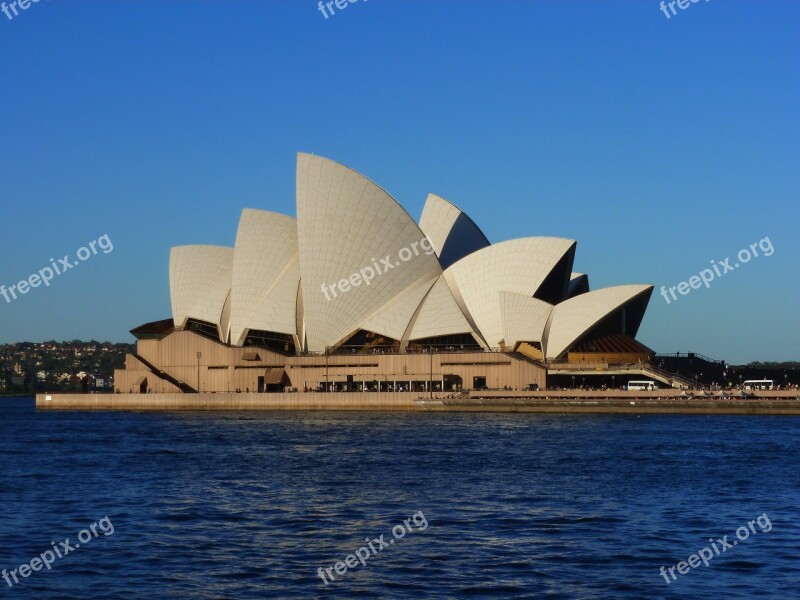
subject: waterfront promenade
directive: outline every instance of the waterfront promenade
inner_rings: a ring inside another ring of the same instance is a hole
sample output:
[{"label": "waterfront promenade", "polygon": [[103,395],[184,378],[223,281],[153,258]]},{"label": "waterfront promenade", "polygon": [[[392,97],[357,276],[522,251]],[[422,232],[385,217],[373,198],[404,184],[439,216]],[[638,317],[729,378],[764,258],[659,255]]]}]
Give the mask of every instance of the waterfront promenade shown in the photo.
[{"label": "waterfront promenade", "polygon": [[488,412],[651,414],[711,414],[800,415],[800,393],[796,391],[761,391],[742,396],[739,392],[722,396],[720,392],[688,392],[679,390],[625,391],[612,390],[598,391],[569,390],[563,391],[502,391],[498,390],[426,395],[418,392],[394,393],[356,392],[324,393],[231,393],[169,394],[37,394],[36,407],[41,410],[156,411],[232,411],[255,410],[304,411],[385,411]]}]

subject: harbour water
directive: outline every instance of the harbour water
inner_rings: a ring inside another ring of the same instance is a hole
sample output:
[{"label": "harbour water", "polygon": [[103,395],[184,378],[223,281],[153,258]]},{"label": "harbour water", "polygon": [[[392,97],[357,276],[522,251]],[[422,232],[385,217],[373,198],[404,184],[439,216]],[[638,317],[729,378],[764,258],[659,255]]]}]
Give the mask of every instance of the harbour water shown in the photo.
[{"label": "harbour water", "polygon": [[[573,598],[800,597],[800,421],[799,417],[283,412],[36,412],[32,399],[0,399],[0,569],[15,570],[19,583],[0,581],[3,597],[48,599],[89,598]],[[68,538],[74,547],[79,533],[107,517],[114,530],[110,536],[102,528],[80,547],[22,578],[20,568]],[[673,569],[675,578],[661,573],[724,538],[731,545],[695,568]],[[383,536],[386,544],[363,561],[347,567],[344,560]]]}]

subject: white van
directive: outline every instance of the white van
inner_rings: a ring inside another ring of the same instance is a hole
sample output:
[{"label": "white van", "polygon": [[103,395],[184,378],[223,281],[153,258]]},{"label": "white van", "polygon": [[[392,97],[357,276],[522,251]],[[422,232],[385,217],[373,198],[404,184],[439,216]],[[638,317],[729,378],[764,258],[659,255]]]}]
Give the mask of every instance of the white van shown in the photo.
[{"label": "white van", "polygon": [[644,380],[642,381],[629,381],[626,387],[626,389],[630,391],[647,390],[655,390],[659,388],[655,381],[649,380]]},{"label": "white van", "polygon": [[743,382],[744,390],[774,390],[774,384],[773,380],[747,380]]}]

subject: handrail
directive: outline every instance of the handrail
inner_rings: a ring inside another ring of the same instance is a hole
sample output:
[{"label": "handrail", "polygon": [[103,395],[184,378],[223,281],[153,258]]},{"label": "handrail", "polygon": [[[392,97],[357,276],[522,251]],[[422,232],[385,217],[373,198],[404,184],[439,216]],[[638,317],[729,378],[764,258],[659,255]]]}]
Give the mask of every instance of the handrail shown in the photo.
[{"label": "handrail", "polygon": [[728,364],[723,360],[713,359],[702,354],[694,352],[690,352],[684,353],[677,352],[675,353],[661,353],[655,355],[656,359],[660,358],[679,358],[684,357],[689,358],[691,354],[691,356],[702,360],[710,363],[723,365],[724,364]]},{"label": "handrail", "polygon": [[648,363],[643,368],[643,370],[648,370],[653,372],[664,377],[672,379],[688,385],[692,385],[695,383],[693,381],[686,377],[660,368],[655,366]]},{"label": "handrail", "polygon": [[682,375],[665,370],[649,363],[570,363],[561,362],[548,364],[549,369],[568,369],[588,371],[594,372],[598,370],[605,371],[613,370],[620,371],[648,371],[666,379],[676,381],[685,385],[694,385],[694,381]]},{"label": "handrail", "polygon": [[[511,352],[507,349],[497,348],[480,348],[468,349],[456,348],[450,349],[425,347],[419,350],[414,350],[406,349],[402,351],[394,347],[383,346],[374,346],[367,349],[363,346],[352,347],[348,346],[340,346],[335,349],[327,351],[305,351],[296,355],[301,357],[318,356],[341,357],[352,356],[372,356],[377,354],[386,355],[417,355],[438,354],[475,353],[500,354],[505,354]],[[354,352],[341,352],[341,348],[352,348],[357,350]]]}]

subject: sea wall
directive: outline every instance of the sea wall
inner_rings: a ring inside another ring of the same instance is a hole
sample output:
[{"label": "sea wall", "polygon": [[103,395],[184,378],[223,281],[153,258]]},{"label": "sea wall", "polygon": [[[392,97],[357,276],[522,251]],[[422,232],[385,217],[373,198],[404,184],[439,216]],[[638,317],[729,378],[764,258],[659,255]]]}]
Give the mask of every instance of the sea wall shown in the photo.
[{"label": "sea wall", "polygon": [[137,394],[40,394],[36,396],[36,407],[42,410],[211,411],[275,410],[292,411],[316,410],[371,411],[497,412],[644,414],[703,414],[800,415],[800,398],[797,392],[760,392],[758,397],[695,397],[671,390],[656,392],[630,392],[616,391],[594,392],[567,391],[515,392],[474,392],[469,396],[454,397],[437,393],[430,398],[417,392],[395,393],[344,392],[340,393],[264,393]]},{"label": "sea wall", "polygon": [[320,393],[202,393],[192,394],[176,393],[154,394],[38,394],[36,398],[37,409],[52,410],[74,410],[181,411],[300,410],[322,410],[403,411],[416,410],[415,400],[419,398],[420,393],[372,393],[343,392],[330,394]]}]

